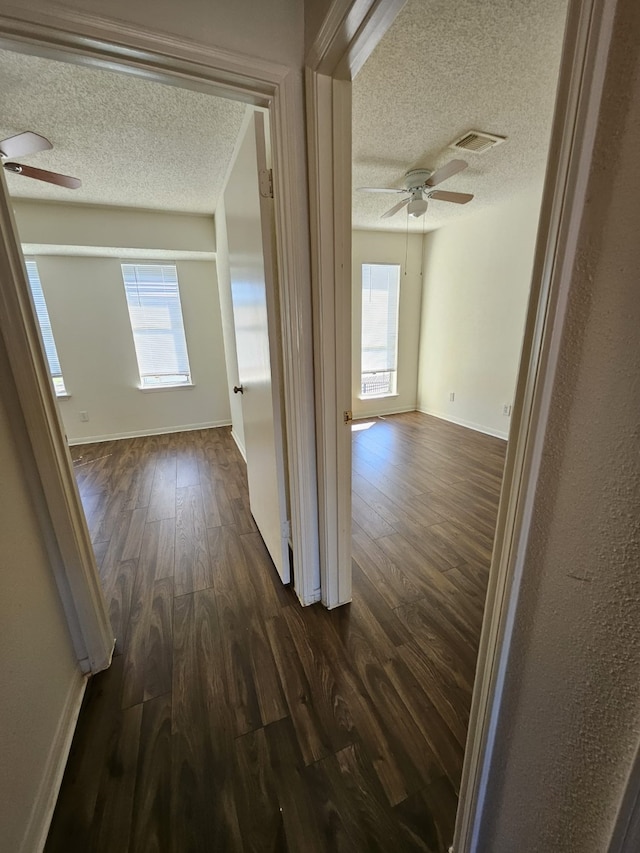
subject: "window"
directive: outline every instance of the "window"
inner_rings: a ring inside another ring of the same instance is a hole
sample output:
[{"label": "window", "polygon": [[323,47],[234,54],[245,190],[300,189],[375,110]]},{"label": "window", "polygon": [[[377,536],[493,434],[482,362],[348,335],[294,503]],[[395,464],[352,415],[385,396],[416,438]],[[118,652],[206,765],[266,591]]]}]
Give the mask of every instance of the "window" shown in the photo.
[{"label": "window", "polygon": [[362,332],[361,355],[361,397],[376,397],[396,394],[398,322],[400,266],[391,264],[362,264]]},{"label": "window", "polygon": [[165,264],[122,264],[122,271],[138,364],[142,388],[190,385],[191,379],[181,307],[176,266]]},{"label": "window", "polygon": [[35,306],[36,314],[40,327],[46,355],[55,391],[57,396],[66,396],[67,392],[65,387],[46,303],[44,296],[36,262],[32,260],[25,261],[29,283]]}]

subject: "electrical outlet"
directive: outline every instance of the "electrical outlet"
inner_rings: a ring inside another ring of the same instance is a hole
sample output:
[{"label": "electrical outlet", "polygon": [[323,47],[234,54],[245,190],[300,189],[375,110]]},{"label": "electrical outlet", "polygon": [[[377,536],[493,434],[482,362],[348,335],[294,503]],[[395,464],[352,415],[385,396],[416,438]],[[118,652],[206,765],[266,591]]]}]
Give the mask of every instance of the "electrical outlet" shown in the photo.
[{"label": "electrical outlet", "polygon": [[510,404],[504,404],[503,407],[503,412],[502,410],[503,415],[508,417],[511,415],[511,411],[512,407]]},{"label": "electrical outlet", "polygon": [[452,390],[449,394],[449,401],[452,402],[455,400],[455,392],[453,391]]},{"label": "electrical outlet", "polygon": [[79,420],[82,422],[88,422],[89,420],[89,416],[87,411],[80,411],[79,414]]}]

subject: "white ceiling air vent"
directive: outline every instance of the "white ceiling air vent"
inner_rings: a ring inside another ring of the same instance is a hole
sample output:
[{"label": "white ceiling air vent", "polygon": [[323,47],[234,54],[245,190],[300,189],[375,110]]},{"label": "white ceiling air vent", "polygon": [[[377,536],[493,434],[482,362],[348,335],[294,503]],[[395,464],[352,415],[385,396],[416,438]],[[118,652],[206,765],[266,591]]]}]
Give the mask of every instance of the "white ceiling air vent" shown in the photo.
[{"label": "white ceiling air vent", "polygon": [[483,153],[505,141],[506,137],[496,135],[478,131],[469,131],[450,145],[451,148],[460,149],[477,153]]}]

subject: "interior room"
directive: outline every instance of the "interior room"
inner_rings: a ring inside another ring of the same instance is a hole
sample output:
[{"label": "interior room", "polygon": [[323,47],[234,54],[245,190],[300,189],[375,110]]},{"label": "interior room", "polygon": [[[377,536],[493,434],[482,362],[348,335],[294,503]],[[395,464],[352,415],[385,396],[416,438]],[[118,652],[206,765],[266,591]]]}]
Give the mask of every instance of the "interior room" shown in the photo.
[{"label": "interior room", "polygon": [[[458,792],[509,428],[524,330],[565,19],[565,4],[431,3],[409,0],[353,83],[353,241],[352,300],[353,519],[354,599],[366,592],[379,617],[409,636],[399,657],[418,675],[405,650],[418,648],[430,671],[419,676],[424,700],[442,724],[440,739],[449,743],[448,778]],[[416,198],[426,206],[409,213]],[[421,186],[416,196],[405,187]]]}]

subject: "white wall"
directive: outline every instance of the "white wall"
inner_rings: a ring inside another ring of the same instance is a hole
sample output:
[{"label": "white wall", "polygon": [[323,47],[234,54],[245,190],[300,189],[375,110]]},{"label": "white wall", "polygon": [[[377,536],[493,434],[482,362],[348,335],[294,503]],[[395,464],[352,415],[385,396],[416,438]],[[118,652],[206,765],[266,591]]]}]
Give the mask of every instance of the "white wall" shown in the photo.
[{"label": "white wall", "polygon": [[[503,405],[512,405],[530,285],[541,193],[541,188],[526,192],[493,210],[481,212],[428,234],[425,240],[425,265],[420,344],[418,395],[418,410],[488,433],[507,438],[509,419],[502,414]],[[456,395],[452,403],[449,398],[451,391]]]},{"label": "white wall", "polygon": [[24,436],[24,427],[18,418],[19,407],[1,350],[0,358],[0,477],[0,733],[0,850],[15,853],[33,853],[45,828],[46,808],[55,792],[56,773],[61,772],[83,684],[50,566],[41,529],[26,479],[27,473],[18,462],[20,451],[26,452],[24,441],[19,451],[10,427],[8,413],[12,413],[15,429]]},{"label": "white wall", "polygon": [[39,245],[44,252],[47,246],[92,247],[96,252],[101,248],[119,248],[127,250],[160,250],[211,254],[215,252],[215,230],[212,216],[184,214],[81,204],[35,201],[14,199],[12,203],[22,243]]},{"label": "white wall", "polygon": [[[177,269],[193,387],[144,391],[138,388],[140,382],[119,260],[115,257],[36,256],[69,400],[60,400],[60,409],[70,443],[225,424],[230,422],[229,400],[215,265],[213,261],[177,260]],[[139,218],[133,210],[34,203],[15,206],[21,239],[43,245],[74,239],[80,244],[114,249],[113,242],[126,238],[130,247],[155,248],[167,253],[178,246],[209,253],[216,241],[212,218],[142,212]],[[81,423],[79,413],[87,411],[90,421]]]},{"label": "white wall", "polygon": [[[420,324],[420,310],[422,294],[422,234],[409,234],[408,246],[406,234],[394,232],[354,231],[352,237],[352,405],[354,417],[366,417],[389,413],[416,410]],[[361,383],[361,268],[363,263],[385,263],[401,265],[401,279],[400,283],[397,394],[390,397],[371,399],[360,399]]]},{"label": "white wall", "polygon": [[[477,849],[497,853],[552,851],[598,852],[619,850],[608,844],[640,737],[640,304],[638,273],[640,266],[640,163],[637,142],[640,131],[640,13],[636,0],[620,0],[617,12],[591,172],[588,178],[585,206],[564,322],[559,330],[558,359],[529,536],[522,572],[523,585],[514,619],[514,644],[505,675],[502,712],[498,726],[498,750],[486,793],[486,802]],[[625,850],[640,850],[637,823]]]},{"label": "white wall", "polygon": [[240,384],[239,380],[235,330],[231,292],[231,285],[225,204],[223,196],[217,205],[215,221],[217,250],[216,261],[222,326],[230,405],[230,414],[232,426],[232,434],[242,453],[246,457],[241,395],[232,393],[232,388]]}]

